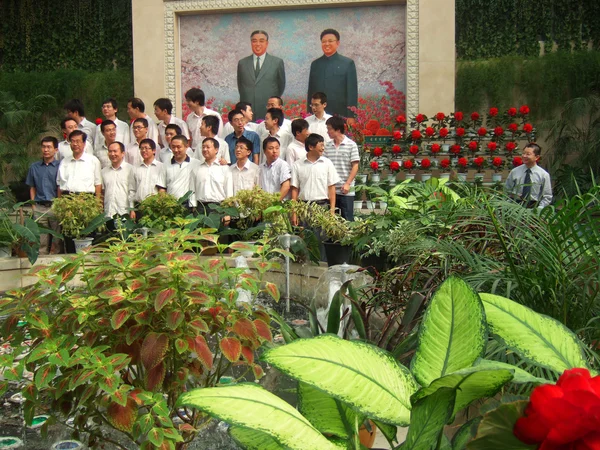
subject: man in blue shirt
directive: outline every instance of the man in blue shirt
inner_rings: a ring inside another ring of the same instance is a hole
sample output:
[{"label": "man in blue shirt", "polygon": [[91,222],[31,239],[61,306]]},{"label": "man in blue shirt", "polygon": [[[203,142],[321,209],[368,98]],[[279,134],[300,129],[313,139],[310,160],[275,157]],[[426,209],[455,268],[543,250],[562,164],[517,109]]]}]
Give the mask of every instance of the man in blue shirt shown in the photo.
[{"label": "man in blue shirt", "polygon": [[251,142],[252,142],[253,150],[252,161],[257,165],[259,161],[260,147],[260,138],[258,134],[252,131],[245,129],[245,120],[242,111],[238,109],[234,109],[228,113],[228,120],[231,124],[234,130],[232,134],[226,135],[225,140],[229,147],[231,165],[236,163],[235,150],[236,145],[239,139],[243,136]]},{"label": "man in blue shirt", "polygon": [[[58,149],[58,140],[54,137],[48,136],[41,139],[41,147],[42,159],[32,164],[29,169],[26,180],[26,184],[30,187],[30,199],[32,203],[33,217],[40,225],[58,232],[59,230],[59,223],[51,209],[53,200],[57,197],[57,175],[59,163],[54,157]],[[61,242],[57,238],[52,239],[47,233],[41,236],[40,254],[46,254],[49,252],[53,254],[60,253]]]}]

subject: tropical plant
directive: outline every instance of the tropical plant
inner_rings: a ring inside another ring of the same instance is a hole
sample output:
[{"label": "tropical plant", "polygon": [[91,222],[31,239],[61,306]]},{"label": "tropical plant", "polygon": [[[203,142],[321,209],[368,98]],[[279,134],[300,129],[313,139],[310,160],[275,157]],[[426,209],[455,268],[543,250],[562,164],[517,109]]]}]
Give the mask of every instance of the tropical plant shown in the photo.
[{"label": "tropical plant", "polygon": [[86,193],[68,194],[58,198],[53,201],[52,209],[60,223],[63,235],[75,239],[79,239],[87,236],[99,228],[109,219],[105,217],[101,199],[92,194]]},{"label": "tropical plant", "polygon": [[[28,288],[8,292],[0,301],[0,314],[6,318],[0,334],[11,351],[0,356],[0,367],[3,371],[0,392],[5,392],[9,382],[18,382],[23,388],[25,420],[29,425],[37,410],[49,408],[51,418],[46,424],[63,423],[73,416],[75,433],[81,440],[87,432],[89,446],[108,440],[119,448],[126,448],[107,433],[107,425],[121,432],[123,438],[143,449],[164,448],[183,448],[209,420],[208,416],[174,407],[180,393],[193,387],[215,386],[233,365],[239,368],[238,377],[252,372],[257,379],[264,374],[254,355],[262,343],[271,340],[269,313],[253,302],[260,291],[278,300],[279,293],[275,285],[262,281],[262,275],[277,266],[276,262],[264,260],[257,267],[258,275],[247,274],[243,269],[230,268],[224,258],[201,259],[194,251],[215,245],[219,237],[202,230],[178,229],[129,242],[113,240],[92,249],[97,264],[90,265],[85,255],[73,255],[47,266],[36,266],[30,275],[37,276],[37,282]],[[21,378],[25,369],[34,373],[33,379]]]},{"label": "tropical plant", "polygon": [[138,209],[142,215],[139,224],[144,227],[161,231],[177,227],[176,219],[187,216],[187,211],[184,204],[189,196],[185,196],[185,201],[179,200],[165,192],[160,192],[146,198],[139,204]]}]

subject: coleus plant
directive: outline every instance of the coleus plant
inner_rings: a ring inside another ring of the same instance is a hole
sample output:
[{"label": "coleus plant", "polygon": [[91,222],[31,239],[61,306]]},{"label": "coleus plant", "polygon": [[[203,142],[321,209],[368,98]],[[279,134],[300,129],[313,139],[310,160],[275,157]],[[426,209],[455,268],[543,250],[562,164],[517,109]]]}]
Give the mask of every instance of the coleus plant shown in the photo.
[{"label": "coleus plant", "polygon": [[[74,255],[48,266],[36,266],[31,273],[37,277],[37,282],[28,288],[9,292],[0,301],[0,314],[8,316],[2,328],[2,337],[12,348],[12,353],[0,356],[0,366],[5,380],[0,382],[0,393],[6,390],[8,381],[23,383],[25,421],[30,424],[34,414],[42,408],[52,414],[47,424],[74,418],[75,436],[81,438],[83,432],[88,433],[90,446],[103,440],[113,442],[100,425],[108,425],[120,431],[142,449],[181,449],[211,417],[205,414],[175,407],[176,399],[186,390],[217,385],[222,376],[233,366],[243,366],[258,380],[264,373],[256,358],[256,351],[265,341],[271,341],[270,316],[263,308],[237,300],[242,288],[254,299],[262,290],[278,300],[279,292],[274,284],[262,281],[262,276],[278,263],[264,259],[257,264],[258,276],[229,266],[221,256],[200,258],[199,253],[204,248],[217,245],[218,236],[209,234],[210,230],[181,229],[127,242],[113,241],[89,254]],[[24,370],[34,373],[31,379],[23,378]]]}]

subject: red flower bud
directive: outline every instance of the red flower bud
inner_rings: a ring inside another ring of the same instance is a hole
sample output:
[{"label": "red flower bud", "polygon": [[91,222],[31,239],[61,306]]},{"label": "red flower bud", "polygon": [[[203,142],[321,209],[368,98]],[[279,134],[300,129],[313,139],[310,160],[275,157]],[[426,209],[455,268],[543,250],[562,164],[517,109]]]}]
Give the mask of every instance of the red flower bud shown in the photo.
[{"label": "red flower bud", "polygon": [[458,159],[457,164],[462,167],[467,167],[468,163],[468,159],[466,157],[462,157]]},{"label": "red flower bud", "polygon": [[507,114],[512,117],[517,115],[517,109],[513,107],[512,107],[508,109]]},{"label": "red flower bud", "polygon": [[449,134],[449,130],[446,128],[442,128],[439,130],[439,134],[441,138],[445,138]]},{"label": "red flower bud", "polygon": [[454,116],[457,121],[462,121],[464,118],[464,114],[462,112],[458,111],[454,113]]},{"label": "red flower bud", "polygon": [[436,153],[440,151],[440,145],[436,143],[433,143],[431,147],[431,151],[432,153]]},{"label": "red flower bud", "polygon": [[423,123],[421,122],[425,121],[425,116],[422,114],[417,114],[415,118],[415,121],[418,123]]},{"label": "red flower bud", "polygon": [[494,107],[493,107],[489,109],[489,116],[494,117],[498,115],[498,108]]},{"label": "red flower bud", "polygon": [[395,154],[397,154],[401,152],[401,147],[398,145],[394,145],[392,148],[392,152]]},{"label": "red flower bud", "polygon": [[400,164],[396,161],[392,161],[390,164],[390,170],[393,172],[395,172],[399,170],[400,168]]},{"label": "red flower bud", "polygon": [[396,140],[400,140],[402,137],[402,133],[399,131],[397,130],[393,132],[393,139]]},{"label": "red flower bud", "polygon": [[495,142],[489,142],[487,145],[488,150],[491,152],[493,152],[497,150],[497,143]]},{"label": "red flower bud", "polygon": [[426,135],[429,137],[433,136],[435,134],[435,130],[431,127],[427,127],[425,131]]},{"label": "red flower bud", "polygon": [[428,168],[431,166],[431,161],[427,158],[425,158],[421,160],[421,168],[427,169]]},{"label": "red flower bud", "polygon": [[476,121],[480,119],[480,116],[478,112],[473,112],[471,115],[471,119],[474,121]]},{"label": "red flower bud", "polygon": [[101,118],[96,118],[95,120],[95,124],[97,125],[101,125],[103,121],[103,119]]},{"label": "red flower bud", "polygon": [[443,121],[445,118],[446,117],[444,113],[442,112],[438,112],[436,115],[436,119],[439,121]]},{"label": "red flower bud", "polygon": [[507,142],[505,146],[506,150],[509,152],[513,152],[516,148],[516,144],[513,142]]},{"label": "red flower bud", "polygon": [[377,161],[373,161],[370,163],[370,167],[375,171],[377,171],[379,169],[379,165]]},{"label": "red flower bud", "polygon": [[421,132],[418,130],[413,130],[411,133],[411,137],[413,141],[420,140],[422,137]]},{"label": "red flower bud", "polygon": [[515,123],[511,123],[510,125],[509,123],[508,129],[513,133],[517,132],[518,128],[518,125]]},{"label": "red flower bud", "polygon": [[451,146],[450,150],[452,154],[459,154],[461,151],[461,146],[457,144],[455,144]]},{"label": "red flower bud", "polygon": [[484,158],[480,156],[475,158],[474,158],[473,162],[477,167],[481,167],[482,166],[484,162]]},{"label": "red flower bud", "polygon": [[524,105],[519,108],[519,112],[521,115],[525,115],[529,114],[530,110],[530,108],[526,105]]},{"label": "red flower bud", "polygon": [[450,166],[451,162],[449,159],[446,158],[440,161],[441,168],[448,168]]},{"label": "red flower bud", "polygon": [[499,157],[494,157],[492,161],[492,163],[495,167],[499,167],[502,166],[503,162],[503,159]]},{"label": "red flower bud", "polygon": [[417,154],[419,150],[419,146],[415,145],[411,145],[409,149],[410,153],[414,155],[416,155]]},{"label": "red flower bud", "polygon": [[480,127],[477,132],[478,135],[482,137],[486,136],[487,132],[486,128],[484,127]]},{"label": "red flower bud", "polygon": [[401,124],[406,123],[406,117],[403,115],[398,115],[396,118],[396,122],[401,123]]},{"label": "red flower bud", "polygon": [[378,147],[375,147],[375,149],[373,151],[374,156],[378,157],[382,155],[383,153],[383,152],[382,148]]},{"label": "red flower bud", "polygon": [[468,147],[472,152],[476,152],[478,149],[478,143],[474,141],[472,141],[468,143]]},{"label": "red flower bud", "polygon": [[413,162],[411,160],[408,160],[404,161],[403,165],[405,169],[409,170],[413,168]]},{"label": "red flower bud", "polygon": [[523,164],[522,158],[518,156],[514,157],[512,162],[514,167],[517,167]]},{"label": "red flower bud", "polygon": [[525,123],[523,127],[523,131],[526,133],[531,133],[533,130],[533,126],[529,123]]},{"label": "red flower bud", "polygon": [[502,136],[504,133],[504,129],[500,126],[494,128],[494,135],[497,136]]},{"label": "red flower bud", "polygon": [[456,128],[456,135],[460,137],[464,136],[465,132],[465,129],[461,127],[457,127],[459,128]]}]

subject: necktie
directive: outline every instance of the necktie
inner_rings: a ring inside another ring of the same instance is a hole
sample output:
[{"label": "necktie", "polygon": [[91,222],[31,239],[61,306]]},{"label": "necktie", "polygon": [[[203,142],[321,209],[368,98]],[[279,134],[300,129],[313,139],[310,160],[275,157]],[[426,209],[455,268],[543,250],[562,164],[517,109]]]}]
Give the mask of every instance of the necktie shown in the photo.
[{"label": "necktie", "polygon": [[255,72],[255,76],[258,76],[260,69],[260,57],[257,57],[256,59]]},{"label": "necktie", "polygon": [[527,169],[524,181],[524,186],[523,186],[521,198],[526,201],[530,199],[531,191],[531,169]]}]

